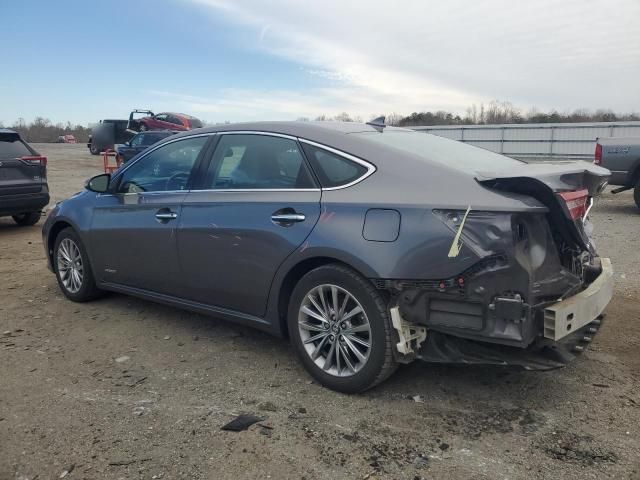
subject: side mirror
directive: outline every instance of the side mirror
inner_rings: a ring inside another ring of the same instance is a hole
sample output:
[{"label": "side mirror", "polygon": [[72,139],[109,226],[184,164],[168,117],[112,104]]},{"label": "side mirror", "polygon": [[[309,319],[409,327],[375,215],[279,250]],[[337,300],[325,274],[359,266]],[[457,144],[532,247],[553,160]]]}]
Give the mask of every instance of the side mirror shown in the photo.
[{"label": "side mirror", "polygon": [[104,193],[108,191],[110,183],[111,178],[111,174],[106,173],[95,176],[91,178],[86,182],[85,187],[87,190],[98,193]]}]

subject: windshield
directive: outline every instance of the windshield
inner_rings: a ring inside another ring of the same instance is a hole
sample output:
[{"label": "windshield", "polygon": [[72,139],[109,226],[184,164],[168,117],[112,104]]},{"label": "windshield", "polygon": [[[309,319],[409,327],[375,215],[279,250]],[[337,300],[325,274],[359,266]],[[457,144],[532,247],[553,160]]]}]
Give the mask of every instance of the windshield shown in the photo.
[{"label": "windshield", "polygon": [[456,141],[430,134],[418,132],[386,129],[382,133],[374,132],[360,132],[352,134],[383,145],[416,155],[427,160],[438,162],[465,172],[483,170],[496,170],[522,164],[524,162]]}]

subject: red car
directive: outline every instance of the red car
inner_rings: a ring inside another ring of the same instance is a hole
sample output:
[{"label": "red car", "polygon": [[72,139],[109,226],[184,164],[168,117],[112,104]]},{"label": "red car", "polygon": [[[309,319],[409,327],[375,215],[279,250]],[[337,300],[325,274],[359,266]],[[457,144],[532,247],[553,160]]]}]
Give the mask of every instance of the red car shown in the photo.
[{"label": "red car", "polygon": [[[127,129],[139,132],[151,130],[163,130],[184,131],[203,127],[202,122],[196,118],[185,114],[168,112],[156,114],[150,111],[144,110],[134,110],[130,115]],[[134,119],[134,115],[138,113],[146,114],[147,116],[138,119]]]},{"label": "red car", "polygon": [[70,134],[66,134],[68,135],[62,135],[58,137],[57,142],[58,143],[62,143],[73,144],[77,143],[77,142],[76,138],[72,135]]}]

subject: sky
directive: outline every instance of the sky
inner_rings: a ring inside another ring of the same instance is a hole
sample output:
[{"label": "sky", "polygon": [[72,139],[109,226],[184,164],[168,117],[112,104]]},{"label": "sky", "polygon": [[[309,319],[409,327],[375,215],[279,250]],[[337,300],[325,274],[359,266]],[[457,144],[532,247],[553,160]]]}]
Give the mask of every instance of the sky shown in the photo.
[{"label": "sky", "polygon": [[86,125],[104,118],[126,118],[133,108],[183,112],[211,123],[262,120],[291,120],[345,112],[367,120],[379,114],[445,110],[463,115],[468,106],[497,99],[510,102],[525,111],[534,106],[540,111],[607,108],[621,113],[640,112],[640,0],[400,0],[326,0],[320,1],[282,0],[56,0],[0,0],[0,120],[6,127],[20,118],[31,121],[35,116]]}]

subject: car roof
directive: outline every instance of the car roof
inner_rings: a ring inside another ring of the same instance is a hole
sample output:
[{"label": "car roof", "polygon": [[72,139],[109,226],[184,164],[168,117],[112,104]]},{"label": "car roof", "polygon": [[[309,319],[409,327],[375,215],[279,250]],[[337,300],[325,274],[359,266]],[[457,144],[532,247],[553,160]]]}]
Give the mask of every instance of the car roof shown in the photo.
[{"label": "car roof", "polygon": [[19,133],[14,130],[6,128],[0,128],[0,133],[9,134],[15,134],[19,135]]}]

